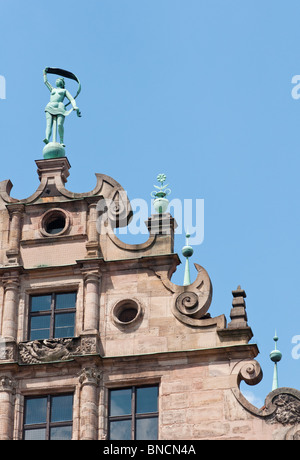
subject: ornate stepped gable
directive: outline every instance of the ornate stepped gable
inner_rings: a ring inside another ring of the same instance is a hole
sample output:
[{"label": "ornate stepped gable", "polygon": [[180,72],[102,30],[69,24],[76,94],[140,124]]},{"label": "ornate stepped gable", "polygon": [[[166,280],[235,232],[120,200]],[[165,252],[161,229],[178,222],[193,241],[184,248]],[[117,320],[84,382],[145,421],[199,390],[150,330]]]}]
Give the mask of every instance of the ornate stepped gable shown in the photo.
[{"label": "ornate stepped gable", "polygon": [[[11,196],[12,183],[8,180],[0,182],[0,419],[0,440],[23,439],[25,428],[33,433],[36,425],[24,427],[26,416],[24,409],[28,398],[39,396],[51,398],[65,393],[72,397],[72,420],[68,421],[73,440],[110,439],[110,424],[120,420],[116,414],[112,418],[109,410],[111,393],[117,389],[134,391],[154,386],[158,393],[159,403],[155,415],[158,437],[162,440],[235,439],[300,439],[300,391],[279,387],[267,395],[263,408],[255,408],[241,393],[240,384],[256,385],[262,380],[262,371],[256,358],[259,353],[257,345],[249,342],[253,334],[248,322],[244,290],[239,286],[234,290],[229,323],[224,314],[213,318],[212,283],[206,270],[196,262],[196,281],[190,282],[188,260],[194,252],[187,242],[182,253],[187,260],[183,286],[172,283],[172,275],[181,262],[174,250],[176,220],[167,212],[169,188],[164,183],[166,176],[159,173],[158,180],[162,185],[153,193],[155,213],[144,222],[149,232],[148,240],[141,244],[127,244],[117,237],[113,228],[128,225],[132,214],[129,200],[120,183],[103,174],[96,174],[96,187],[88,193],[74,193],[65,188],[70,168],[63,142],[63,117],[68,115],[62,102],[66,96],[79,115],[74,97],[69,97],[60,78],[56,88],[51,87],[46,75],[53,73],[79,81],[73,73],[60,69],[46,68],[43,79],[51,92],[50,101],[46,108],[47,126],[43,159],[36,161],[40,185],[30,197],[19,201]],[[55,336],[56,295],[71,292],[77,296],[71,309],[74,320],[71,337]],[[51,315],[50,327],[36,327],[48,331],[47,337],[31,341],[31,320]],[[51,311],[32,311],[32,297],[51,296]],[[130,414],[131,428],[136,425],[133,421],[139,414]],[[272,358],[277,362],[281,354],[277,351]],[[51,143],[49,127],[53,128],[53,139]],[[56,142],[57,127],[61,143]]]}]

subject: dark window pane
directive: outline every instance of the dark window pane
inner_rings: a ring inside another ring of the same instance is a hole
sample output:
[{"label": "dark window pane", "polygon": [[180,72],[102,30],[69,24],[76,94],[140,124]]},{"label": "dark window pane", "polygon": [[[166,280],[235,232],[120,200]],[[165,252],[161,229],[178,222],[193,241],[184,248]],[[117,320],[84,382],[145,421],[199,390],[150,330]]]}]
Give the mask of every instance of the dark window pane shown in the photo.
[{"label": "dark window pane", "polygon": [[158,438],[158,421],[157,417],[152,417],[154,418],[137,419],[136,422],[136,440],[157,440]]},{"label": "dark window pane", "polygon": [[24,438],[26,440],[45,440],[46,438],[46,429],[31,429],[25,431]]},{"label": "dark window pane", "polygon": [[73,395],[60,395],[58,396],[53,396],[51,399],[51,422],[72,421],[73,398]]},{"label": "dark window pane", "polygon": [[119,390],[111,390],[110,395],[110,415],[112,416],[129,415],[131,414],[131,389],[123,389]]},{"label": "dark window pane", "polygon": [[31,424],[46,423],[47,404],[47,398],[45,397],[43,398],[34,398],[26,399],[25,414],[25,423],[26,425]]},{"label": "dark window pane", "polygon": [[30,330],[31,332],[30,336],[30,340],[34,340],[43,339],[49,338],[50,334],[50,315],[41,315],[43,316],[32,317],[31,320],[31,326]]},{"label": "dark window pane", "polygon": [[158,398],[158,389],[157,385],[152,387],[137,388],[136,396],[136,413],[139,414],[144,413],[157,412],[158,410],[157,404]]},{"label": "dark window pane", "polygon": [[31,312],[46,311],[51,309],[51,295],[43,295],[41,296],[32,296],[31,301]]},{"label": "dark window pane", "polygon": [[133,308],[128,308],[119,313],[118,317],[119,321],[124,322],[122,323],[127,323],[133,320],[137,315],[137,310]]},{"label": "dark window pane", "polygon": [[65,426],[63,427],[54,427],[50,429],[50,440],[71,440],[72,438],[72,426]]},{"label": "dark window pane", "polygon": [[66,222],[64,216],[59,216],[55,218],[54,218],[49,222],[46,225],[45,231],[50,234],[55,234],[59,233],[64,229]]},{"label": "dark window pane", "polygon": [[74,336],[75,313],[65,313],[63,314],[57,314],[55,317],[55,325],[54,336],[55,338],[70,337]]},{"label": "dark window pane", "polygon": [[110,440],[131,440],[131,420],[124,420],[120,421],[114,421],[110,423]]},{"label": "dark window pane", "polygon": [[56,309],[73,308],[75,308],[76,300],[76,293],[65,293],[61,294],[57,294],[56,297]]}]

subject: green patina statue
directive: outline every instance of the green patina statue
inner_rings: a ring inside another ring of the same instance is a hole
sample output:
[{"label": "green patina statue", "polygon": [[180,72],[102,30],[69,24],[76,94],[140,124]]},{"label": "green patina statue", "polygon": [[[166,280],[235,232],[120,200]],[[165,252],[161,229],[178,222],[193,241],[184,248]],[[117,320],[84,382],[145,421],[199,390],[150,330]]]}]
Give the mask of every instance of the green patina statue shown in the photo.
[{"label": "green patina statue", "polygon": [[[45,106],[46,120],[46,136],[44,140],[46,146],[44,149],[44,158],[50,158],[60,156],[64,156],[64,125],[65,117],[69,115],[74,109],[77,113],[77,117],[81,117],[81,114],[76,104],[75,100],[81,90],[81,86],[79,81],[75,75],[70,72],[60,69],[46,67],[43,72],[44,78],[44,82],[51,94],[50,97],[50,102]],[[76,81],[80,86],[74,99],[69,91],[65,87],[65,81],[63,77],[70,78]],[[48,73],[55,74],[61,76],[56,81],[56,87],[53,87],[49,82],[47,76]],[[60,146],[56,140],[56,130],[58,130],[60,141]],[[72,110],[66,110],[66,107],[70,104],[72,105]],[[66,97],[70,102],[65,106],[64,102]],[[53,130],[53,141],[49,141]]]}]

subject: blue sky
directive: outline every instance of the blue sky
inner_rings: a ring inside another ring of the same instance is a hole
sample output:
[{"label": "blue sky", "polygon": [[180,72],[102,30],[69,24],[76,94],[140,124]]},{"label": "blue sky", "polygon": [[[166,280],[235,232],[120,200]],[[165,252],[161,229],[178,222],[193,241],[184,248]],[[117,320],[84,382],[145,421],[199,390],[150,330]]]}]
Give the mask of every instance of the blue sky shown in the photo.
[{"label": "blue sky", "polygon": [[[50,96],[42,80],[42,69],[47,66],[63,68],[74,72],[82,82],[82,92],[77,101],[83,117],[70,116],[65,123],[67,155],[72,166],[67,188],[75,192],[90,191],[95,185],[95,172],[108,174],[121,183],[131,199],[142,198],[148,201],[158,173],[165,173],[172,192],[169,198],[204,200],[204,242],[195,246],[192,261],[203,265],[210,275],[214,289],[213,301],[209,311],[213,317],[224,313],[229,320],[233,291],[239,284],[246,290],[248,319],[260,351],[258,358],[264,373],[263,381],[257,387],[247,388],[261,403],[271,389],[273,366],[269,359],[275,328],[279,337],[278,347],[284,355],[279,367],[279,385],[299,388],[300,360],[292,358],[292,338],[300,334],[299,307],[299,233],[300,101],[291,96],[293,76],[300,74],[300,5],[298,1],[258,0],[101,0],[46,2],[39,0],[0,0],[0,73],[6,80],[6,100],[0,100],[0,122],[1,180],[10,179],[14,185],[11,196],[21,199],[31,195],[39,185],[34,160],[42,158],[45,125],[44,110]],[[185,240],[183,234],[177,234],[175,245],[179,255]],[[174,277],[174,281],[181,285],[183,263]],[[70,83],[69,88],[74,95],[77,86]]]}]

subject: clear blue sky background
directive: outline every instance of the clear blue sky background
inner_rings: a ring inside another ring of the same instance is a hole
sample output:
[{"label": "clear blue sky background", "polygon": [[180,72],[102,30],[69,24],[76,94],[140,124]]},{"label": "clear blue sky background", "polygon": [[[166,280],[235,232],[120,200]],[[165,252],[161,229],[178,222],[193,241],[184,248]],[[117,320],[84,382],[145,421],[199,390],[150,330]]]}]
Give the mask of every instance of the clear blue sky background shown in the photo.
[{"label": "clear blue sky background", "polygon": [[[67,152],[72,168],[67,187],[74,192],[90,191],[95,185],[95,172],[108,174],[121,183],[131,198],[145,198],[150,203],[150,195],[158,173],[165,172],[172,191],[170,198],[191,199],[203,198],[205,203],[205,237],[202,244],[194,247],[193,261],[206,267],[213,283],[214,295],[210,310],[211,316],[230,313],[232,298],[231,292],[239,283],[246,290],[248,319],[260,351],[258,359],[265,375],[259,386],[248,388],[260,404],[271,389],[273,366],[269,359],[275,328],[279,336],[279,347],[283,354],[279,369],[279,385],[299,388],[300,361],[292,358],[292,337],[300,334],[299,307],[299,235],[300,101],[291,98],[292,77],[300,73],[300,4],[298,0],[281,1],[276,0],[100,0],[45,2],[38,0],[0,0],[0,74],[6,78],[6,100],[0,100],[0,124],[1,180],[10,179],[14,185],[12,196],[25,199],[37,189],[38,181],[34,160],[41,159],[45,126],[44,108],[50,97],[43,83],[42,71],[45,66],[60,67],[74,72],[82,81],[82,92],[77,101],[83,116],[80,120],[73,114],[65,122]],[[176,250],[179,254],[184,243],[184,235],[176,235]],[[183,278],[183,264],[174,278],[180,285]],[[76,85],[68,86],[74,95]]]}]

